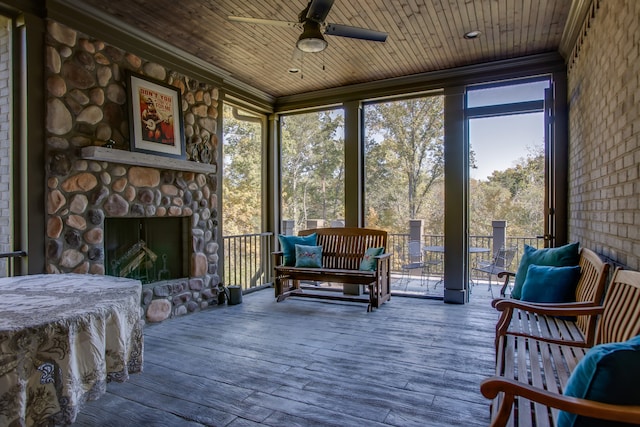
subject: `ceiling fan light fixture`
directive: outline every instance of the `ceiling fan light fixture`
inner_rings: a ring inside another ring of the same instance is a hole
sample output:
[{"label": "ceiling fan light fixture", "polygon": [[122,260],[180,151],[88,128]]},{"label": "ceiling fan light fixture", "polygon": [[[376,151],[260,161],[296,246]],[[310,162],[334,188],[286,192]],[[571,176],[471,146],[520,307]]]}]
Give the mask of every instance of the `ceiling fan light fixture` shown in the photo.
[{"label": "ceiling fan light fixture", "polygon": [[304,31],[300,36],[296,44],[297,48],[302,51],[308,53],[315,53],[323,51],[327,46],[328,44],[324,38],[320,30],[320,26],[318,23],[311,21],[306,21],[304,24]]}]

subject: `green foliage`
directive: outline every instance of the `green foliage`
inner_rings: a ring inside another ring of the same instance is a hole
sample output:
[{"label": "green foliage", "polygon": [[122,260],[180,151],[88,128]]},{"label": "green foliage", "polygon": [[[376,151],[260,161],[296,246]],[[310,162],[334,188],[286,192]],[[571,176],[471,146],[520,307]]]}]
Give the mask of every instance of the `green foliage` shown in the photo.
[{"label": "green foliage", "polygon": [[239,120],[234,117],[230,106],[225,106],[223,112],[223,132],[224,138],[223,149],[224,163],[223,172],[223,224],[225,235],[232,235],[258,233],[262,231],[261,221],[262,157],[262,124],[255,121]]},{"label": "green foliage", "polygon": [[522,189],[528,188],[532,185],[538,186],[544,184],[544,156],[543,149],[541,148],[536,152],[530,148],[530,152],[526,158],[521,158],[518,164],[513,168],[508,169],[504,171],[494,171],[488,179],[490,183],[494,183],[508,189],[513,197],[522,192]]},{"label": "green foliage", "polygon": [[318,219],[327,222],[344,218],[344,157],[343,114],[338,109],[318,112],[286,116],[282,118],[281,172],[282,192],[282,218],[295,221],[296,229],[305,228],[308,219]]},{"label": "green foliage", "polygon": [[544,153],[542,148],[537,150],[530,149],[530,153],[525,157],[520,159],[514,167],[501,171],[494,171],[487,181],[480,181],[472,180],[470,196],[470,235],[491,235],[491,225],[487,218],[507,221],[508,233],[512,236],[535,236],[541,234],[544,228],[543,204],[544,200]]},{"label": "green foliage", "polygon": [[[365,109],[365,197],[367,226],[383,228],[392,233],[407,233],[409,219],[424,219],[425,234],[442,234],[444,229],[444,115],[443,96],[427,97],[368,105]],[[326,222],[344,218],[344,157],[343,116],[341,110],[329,110],[282,117],[281,172],[281,219],[294,220],[297,229],[306,228],[306,220],[317,219]],[[470,235],[491,235],[491,220],[507,220],[509,236],[535,236],[543,231],[544,171],[544,153],[541,149],[530,153],[510,169],[495,172],[486,180],[471,180],[469,196]],[[261,122],[234,119],[230,106],[224,108],[224,154],[223,183],[224,227],[226,235],[261,232],[263,151]],[[474,151],[470,150],[471,168],[475,165]]]},{"label": "green foliage", "polygon": [[391,232],[400,233],[406,232],[409,219],[437,217],[439,213],[434,210],[432,194],[435,186],[442,181],[444,174],[444,105],[442,96],[427,97],[373,104],[367,106],[365,112],[365,120],[367,132],[365,144],[366,168],[365,186],[367,210],[367,225],[385,228]]}]

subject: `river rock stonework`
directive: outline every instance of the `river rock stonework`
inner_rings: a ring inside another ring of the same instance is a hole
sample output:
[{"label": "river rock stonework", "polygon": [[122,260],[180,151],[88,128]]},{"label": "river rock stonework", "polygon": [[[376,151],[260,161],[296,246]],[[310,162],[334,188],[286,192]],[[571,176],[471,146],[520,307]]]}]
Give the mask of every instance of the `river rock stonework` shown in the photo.
[{"label": "river rock stonework", "polygon": [[152,283],[144,286],[141,304],[147,321],[158,322],[174,316],[190,313],[217,303],[218,275],[218,222],[217,175],[125,165],[79,158],[79,149],[88,146],[114,145],[112,149],[129,150],[129,129],[125,74],[126,69],[165,82],[181,90],[188,160],[217,164],[218,142],[218,89],[206,83],[202,83],[78,32],[53,21],[49,21],[46,40],[47,110],[46,126],[47,208],[47,273],[105,274],[104,220],[110,217],[189,217],[191,226],[191,257],[189,278]]}]

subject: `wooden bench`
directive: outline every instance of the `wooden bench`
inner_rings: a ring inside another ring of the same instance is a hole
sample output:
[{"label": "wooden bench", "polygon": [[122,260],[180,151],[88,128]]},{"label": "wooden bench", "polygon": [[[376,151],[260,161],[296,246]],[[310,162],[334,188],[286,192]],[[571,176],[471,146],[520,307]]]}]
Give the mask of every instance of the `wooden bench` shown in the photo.
[{"label": "wooden bench", "polygon": [[583,247],[580,251],[579,264],[581,268],[580,278],[575,291],[575,302],[560,304],[550,304],[530,303],[514,299],[493,299],[492,304],[501,314],[496,326],[496,347],[500,338],[506,334],[517,335],[539,336],[549,339],[561,340],[565,343],[570,342],[574,345],[593,346],[597,316],[591,315],[580,315],[574,320],[539,314],[531,310],[532,306],[566,308],[596,306],[601,303],[609,270],[609,264],[605,262],[593,251]]},{"label": "wooden bench", "polygon": [[[491,409],[492,426],[555,426],[559,410],[610,421],[621,421],[631,423],[640,423],[640,406],[629,406],[609,404],[565,396],[562,393],[573,370],[590,348],[585,345],[574,345],[570,342],[533,336],[504,334],[499,337],[496,356],[496,375],[482,382],[481,391],[486,398],[493,399]],[[588,307],[556,308],[530,306],[531,311],[543,316],[566,316],[592,315],[599,316],[594,345],[599,344],[625,341],[640,334],[640,272],[619,270],[614,273],[602,305]]]},{"label": "wooden bench", "polygon": [[[322,268],[293,267],[283,265],[283,252],[273,252],[275,293],[278,303],[291,296],[362,302],[368,303],[367,312],[379,307],[390,298],[390,265],[391,253],[385,253],[377,257],[377,268],[372,271],[358,270],[367,248],[380,247],[387,248],[387,231],[362,228],[346,228],[323,228],[303,230],[298,233],[299,237],[317,233],[317,245],[322,247]],[[368,289],[368,299],[356,296],[351,296],[329,291],[317,292],[311,292],[301,289],[300,284],[301,280],[339,283],[344,284],[365,285]]]}]

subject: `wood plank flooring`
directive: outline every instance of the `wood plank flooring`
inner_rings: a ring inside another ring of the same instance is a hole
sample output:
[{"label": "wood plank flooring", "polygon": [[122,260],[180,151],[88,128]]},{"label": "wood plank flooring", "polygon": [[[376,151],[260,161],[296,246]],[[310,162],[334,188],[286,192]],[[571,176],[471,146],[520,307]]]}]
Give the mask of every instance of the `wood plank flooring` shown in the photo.
[{"label": "wood plank flooring", "polygon": [[144,371],[124,383],[109,383],[107,394],[96,401],[86,403],[74,426],[363,426],[485,426],[489,424],[489,403],[479,392],[479,382],[494,372],[493,338],[497,314],[490,306],[488,297],[474,293],[471,304],[453,305],[433,300],[395,297],[374,312],[366,313],[366,304],[291,298],[278,304],[274,301],[272,288],[245,295],[241,305],[219,307],[145,327]]}]

